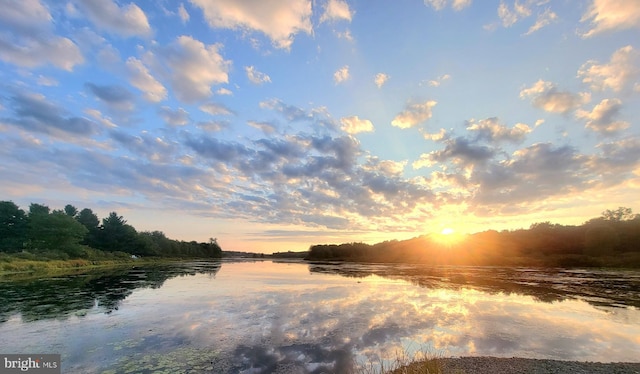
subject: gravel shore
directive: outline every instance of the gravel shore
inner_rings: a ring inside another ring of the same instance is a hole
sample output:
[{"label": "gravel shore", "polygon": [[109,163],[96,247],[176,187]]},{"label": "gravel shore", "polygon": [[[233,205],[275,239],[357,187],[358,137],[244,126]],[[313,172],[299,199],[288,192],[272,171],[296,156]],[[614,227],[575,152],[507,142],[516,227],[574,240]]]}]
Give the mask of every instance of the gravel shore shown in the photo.
[{"label": "gravel shore", "polygon": [[604,363],[565,361],[539,359],[511,358],[482,357],[464,357],[460,358],[447,358],[439,359],[442,363],[444,373],[477,374],[512,373],[533,374],[561,374],[559,373],[584,374],[598,373],[607,374],[640,374],[640,363]]}]

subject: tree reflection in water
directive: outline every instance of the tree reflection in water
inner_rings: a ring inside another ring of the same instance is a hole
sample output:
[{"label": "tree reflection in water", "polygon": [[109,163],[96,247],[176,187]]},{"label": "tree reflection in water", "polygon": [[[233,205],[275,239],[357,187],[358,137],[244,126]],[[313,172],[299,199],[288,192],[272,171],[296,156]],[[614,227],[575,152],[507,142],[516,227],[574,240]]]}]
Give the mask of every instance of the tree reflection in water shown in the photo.
[{"label": "tree reflection in water", "polygon": [[516,294],[530,296],[539,301],[548,303],[570,299],[579,299],[596,306],[622,307],[629,306],[640,307],[640,274],[636,271],[627,271],[619,270],[611,271],[591,269],[583,271],[578,269],[539,269],[503,267],[445,266],[436,266],[401,264],[365,264],[334,262],[314,263],[309,265],[309,272],[335,274],[347,277],[362,278],[372,275],[393,279],[400,279],[425,288],[434,289],[442,288],[456,290],[463,288],[469,288],[491,293]]},{"label": "tree reflection in water", "polygon": [[160,288],[166,280],[180,276],[200,274],[209,274],[214,275],[220,270],[221,262],[208,262],[175,264],[105,269],[78,274],[71,276],[67,275],[55,277],[0,282],[0,323],[6,321],[13,315],[19,313],[23,321],[28,322],[46,319],[63,319],[73,314],[80,315],[95,307],[107,314],[118,309],[121,302],[131,295],[135,289],[144,288]]}]

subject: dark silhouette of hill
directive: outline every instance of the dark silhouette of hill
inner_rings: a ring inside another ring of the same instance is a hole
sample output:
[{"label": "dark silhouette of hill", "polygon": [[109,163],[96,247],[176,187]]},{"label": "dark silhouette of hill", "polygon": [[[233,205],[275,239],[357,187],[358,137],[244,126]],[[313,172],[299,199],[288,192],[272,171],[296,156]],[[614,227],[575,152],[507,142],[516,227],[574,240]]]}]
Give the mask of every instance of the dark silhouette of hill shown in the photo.
[{"label": "dark silhouette of hill", "polygon": [[363,243],[327,244],[314,245],[309,248],[308,260],[333,260],[367,262],[419,263],[435,265],[458,265],[529,266],[640,267],[640,215],[633,215],[631,209],[622,207],[615,210],[604,211],[601,217],[592,219],[579,226],[567,226],[546,222],[533,224],[529,229],[524,229],[500,232],[492,230],[481,232],[451,240],[441,235],[431,234],[403,241],[391,240],[371,245]]}]

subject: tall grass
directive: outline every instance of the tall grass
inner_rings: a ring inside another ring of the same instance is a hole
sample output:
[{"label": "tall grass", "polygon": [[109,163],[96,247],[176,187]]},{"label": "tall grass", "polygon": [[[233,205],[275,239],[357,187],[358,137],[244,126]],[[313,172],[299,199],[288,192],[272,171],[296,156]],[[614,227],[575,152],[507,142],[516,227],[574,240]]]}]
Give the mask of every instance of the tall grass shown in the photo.
[{"label": "tall grass", "polygon": [[395,357],[388,360],[370,360],[356,365],[355,373],[360,374],[466,374],[460,371],[453,371],[447,370],[443,360],[443,353],[432,349],[424,347],[410,355],[406,350],[399,350],[395,352]]}]

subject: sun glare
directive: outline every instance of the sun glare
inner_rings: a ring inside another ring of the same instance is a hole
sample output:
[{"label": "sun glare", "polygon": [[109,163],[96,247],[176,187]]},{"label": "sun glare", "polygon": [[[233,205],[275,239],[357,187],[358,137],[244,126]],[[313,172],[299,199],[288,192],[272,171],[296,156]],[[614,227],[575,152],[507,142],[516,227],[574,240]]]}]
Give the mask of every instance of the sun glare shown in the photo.
[{"label": "sun glare", "polygon": [[451,235],[455,233],[455,230],[451,229],[453,228],[445,228],[441,231],[441,235]]},{"label": "sun glare", "polygon": [[465,235],[457,233],[455,230],[449,227],[444,227],[439,234],[432,235],[436,241],[442,245],[450,247],[454,245],[458,244],[464,240]]}]

